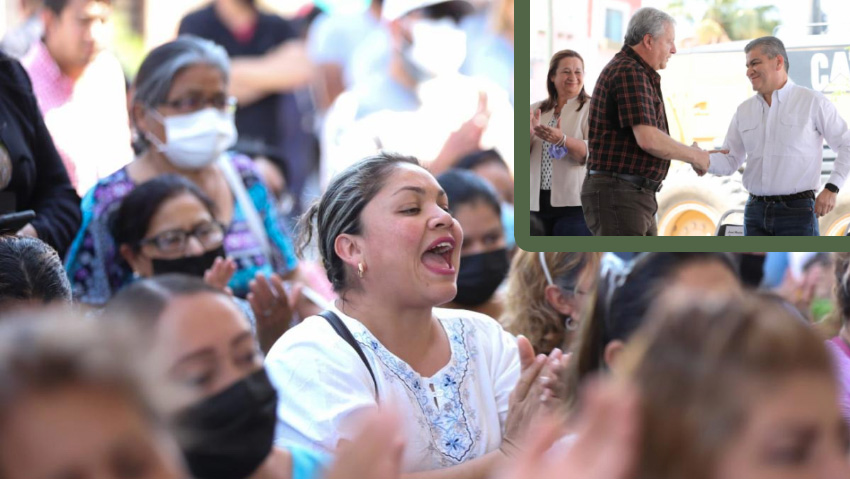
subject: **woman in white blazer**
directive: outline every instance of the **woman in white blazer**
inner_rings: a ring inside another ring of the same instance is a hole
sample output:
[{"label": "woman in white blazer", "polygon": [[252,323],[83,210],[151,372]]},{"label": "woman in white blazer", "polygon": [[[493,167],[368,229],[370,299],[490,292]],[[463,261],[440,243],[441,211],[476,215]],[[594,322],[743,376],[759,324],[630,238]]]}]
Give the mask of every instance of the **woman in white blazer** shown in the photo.
[{"label": "woman in white blazer", "polygon": [[586,165],[589,149],[587,144],[590,98],[584,90],[584,61],[577,52],[570,50],[561,50],[552,57],[547,77],[548,100],[531,104],[530,199],[531,214],[544,225],[547,236],[554,235],[590,236],[581,206],[580,191],[586,172]]}]

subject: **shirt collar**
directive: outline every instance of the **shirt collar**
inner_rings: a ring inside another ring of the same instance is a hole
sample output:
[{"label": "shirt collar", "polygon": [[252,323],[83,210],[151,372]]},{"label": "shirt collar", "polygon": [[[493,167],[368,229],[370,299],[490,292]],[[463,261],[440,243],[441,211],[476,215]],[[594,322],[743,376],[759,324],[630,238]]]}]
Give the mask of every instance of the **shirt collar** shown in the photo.
[{"label": "shirt collar", "polygon": [[[773,96],[775,92],[775,97],[777,101],[782,102],[786,101],[788,97],[793,89],[795,85],[789,76],[787,80],[783,87],[779,89],[774,91],[771,95]],[[768,105],[762,94],[756,92],[755,96],[765,105]]]},{"label": "shirt collar", "polygon": [[624,45],[621,50],[625,55],[639,63],[651,76],[656,81],[660,80],[660,74],[651,67],[631,46]]},{"label": "shirt collar", "polygon": [[784,102],[787,98],[793,88],[794,84],[790,77],[788,77],[786,82],[784,86],[777,91],[777,98],[780,102]]},{"label": "shirt collar", "polygon": [[31,54],[34,60],[33,64],[38,64],[39,71],[55,83],[60,84],[73,84],[71,78],[63,74],[60,68],[49,52],[43,41],[39,41],[34,44]]}]

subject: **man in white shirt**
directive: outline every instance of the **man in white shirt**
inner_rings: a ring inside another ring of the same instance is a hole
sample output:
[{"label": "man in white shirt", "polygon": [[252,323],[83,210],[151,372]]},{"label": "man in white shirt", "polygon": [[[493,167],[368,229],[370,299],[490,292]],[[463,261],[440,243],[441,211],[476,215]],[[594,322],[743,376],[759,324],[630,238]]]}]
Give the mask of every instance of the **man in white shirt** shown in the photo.
[{"label": "man in white shirt", "polygon": [[[747,74],[757,94],[741,104],[732,120],[722,150],[729,150],[729,154],[715,153],[710,155],[709,174],[730,175],[747,161],[742,183],[750,194],[745,210],[744,231],[746,236],[819,236],[817,217],[827,214],[835,207],[837,193],[850,172],[850,132],[834,105],[821,94],[795,84],[788,78],[788,58],[783,43],[775,37],[761,37],[745,46]],[[823,143],[824,139],[837,154],[833,170],[824,189],[814,198],[820,187]]]}]

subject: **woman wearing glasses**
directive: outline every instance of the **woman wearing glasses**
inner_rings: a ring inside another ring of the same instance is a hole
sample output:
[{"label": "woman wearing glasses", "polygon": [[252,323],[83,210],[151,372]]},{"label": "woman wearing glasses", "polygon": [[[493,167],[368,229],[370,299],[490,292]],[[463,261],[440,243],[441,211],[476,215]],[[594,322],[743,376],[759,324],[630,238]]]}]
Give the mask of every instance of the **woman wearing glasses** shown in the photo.
[{"label": "woman wearing glasses", "polygon": [[[134,277],[144,278],[172,273],[180,273],[204,279],[207,284],[227,293],[227,284],[236,269],[235,262],[227,258],[224,246],[227,239],[227,230],[216,218],[216,205],[195,184],[178,175],[166,174],[138,186],[125,197],[109,221],[110,230],[120,257],[118,261],[132,269]],[[248,318],[263,351],[267,352],[291,322],[292,313],[279,277],[269,281],[256,281],[250,284],[249,302],[235,297],[236,303]]]},{"label": "woman wearing glasses", "polygon": [[[252,162],[246,157],[224,152],[236,141],[232,102],[227,95],[229,70],[228,58],[224,50],[210,41],[186,36],[153,49],[142,63],[134,87],[131,116],[142,152],[127,166],[99,182],[82,200],[83,224],[67,256],[66,266],[76,300],[93,305],[102,305],[119,289],[131,280],[133,271],[121,257],[108,225],[109,218],[126,195],[138,185],[165,174],[177,174],[193,182],[211,199],[217,213],[216,218],[224,227],[223,251],[235,262],[235,272],[227,284],[236,296],[243,297],[248,294],[250,281],[259,273],[264,277],[274,271],[290,277],[298,266],[290,238],[278,223],[271,198]],[[176,241],[172,238],[146,244],[146,251]],[[193,231],[199,236],[211,232]]]}]

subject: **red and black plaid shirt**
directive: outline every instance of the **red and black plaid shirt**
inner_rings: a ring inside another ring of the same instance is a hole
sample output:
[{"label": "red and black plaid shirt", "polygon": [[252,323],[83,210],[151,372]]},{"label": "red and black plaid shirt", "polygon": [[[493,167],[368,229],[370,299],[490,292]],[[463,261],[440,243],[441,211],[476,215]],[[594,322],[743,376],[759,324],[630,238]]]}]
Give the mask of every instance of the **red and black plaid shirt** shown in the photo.
[{"label": "red and black plaid shirt", "polygon": [[589,137],[590,153],[587,166],[589,170],[602,170],[637,175],[658,181],[666,177],[671,161],[657,158],[639,147],[632,129],[633,125],[647,125],[655,127],[669,134],[660,83],[660,75],[629,46],[624,46],[601,72],[591,98],[589,118]]}]

